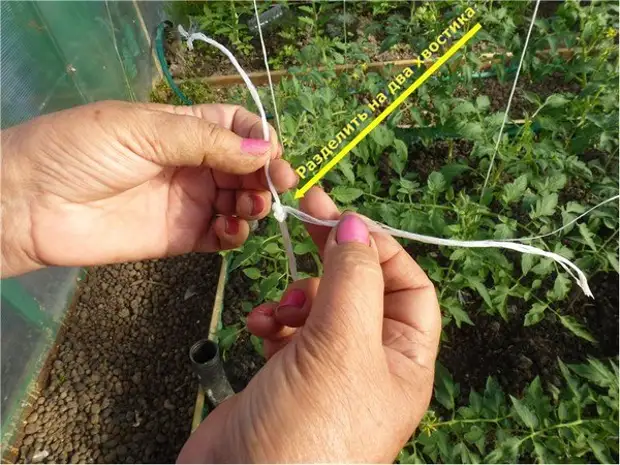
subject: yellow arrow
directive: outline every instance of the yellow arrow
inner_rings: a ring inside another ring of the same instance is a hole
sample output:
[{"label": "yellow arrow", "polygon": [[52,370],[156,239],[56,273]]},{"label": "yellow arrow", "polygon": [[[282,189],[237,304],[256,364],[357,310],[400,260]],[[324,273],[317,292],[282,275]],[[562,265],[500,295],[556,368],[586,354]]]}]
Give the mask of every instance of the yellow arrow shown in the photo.
[{"label": "yellow arrow", "polygon": [[302,187],[296,191],[294,198],[299,199],[331,169],[354,148],[377,126],[391,113],[401,104],[435,72],[476,34],[481,28],[480,22],[478,23],[458,41],[440,58],[430,67],[405,91],[367,126],[349,143],[320,170]]}]

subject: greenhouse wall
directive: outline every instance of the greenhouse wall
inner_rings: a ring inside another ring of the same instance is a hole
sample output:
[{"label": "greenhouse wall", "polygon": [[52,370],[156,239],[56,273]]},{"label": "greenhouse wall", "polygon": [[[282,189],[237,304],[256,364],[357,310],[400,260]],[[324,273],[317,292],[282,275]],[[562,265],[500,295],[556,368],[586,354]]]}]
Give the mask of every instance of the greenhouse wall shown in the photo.
[{"label": "greenhouse wall", "polygon": [[[114,99],[137,101],[147,99],[154,79],[161,73],[155,62],[151,41],[157,25],[163,18],[163,1],[139,2],[135,1],[51,1],[47,2],[19,1],[1,3],[1,127],[6,128],[44,114],[99,100]],[[80,270],[73,268],[50,268],[2,281],[1,344],[1,402],[2,444],[8,445],[22,411],[31,404],[28,395],[33,388],[49,351],[53,345],[79,280]]]}]

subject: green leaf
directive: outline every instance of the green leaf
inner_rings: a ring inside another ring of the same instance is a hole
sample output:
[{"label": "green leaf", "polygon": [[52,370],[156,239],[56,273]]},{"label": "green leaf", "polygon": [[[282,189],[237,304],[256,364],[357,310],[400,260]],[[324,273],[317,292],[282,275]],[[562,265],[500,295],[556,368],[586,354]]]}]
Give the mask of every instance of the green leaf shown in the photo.
[{"label": "green leaf", "polygon": [[571,101],[568,99],[564,96],[560,94],[552,94],[547,98],[545,102],[547,106],[554,108],[560,107]]},{"label": "green leaf", "polygon": [[401,37],[398,35],[392,35],[388,36],[382,41],[379,52],[381,53],[386,51],[390,49],[392,47],[400,42],[401,42]]},{"label": "green leaf", "polygon": [[553,293],[555,300],[560,300],[564,299],[567,295],[571,287],[572,282],[564,273],[560,273],[557,277],[554,284]]},{"label": "green leaf", "polygon": [[485,457],[485,462],[494,463],[517,463],[517,459],[521,442],[520,438],[514,437],[508,437],[500,442],[498,447]]},{"label": "green leaf", "polygon": [[521,420],[526,426],[533,430],[538,426],[538,419],[534,413],[522,402],[511,395],[510,398],[512,402],[514,409]]},{"label": "green leaf", "polygon": [[476,140],[481,138],[483,134],[483,126],[479,123],[473,122],[469,122],[460,126],[460,132],[466,139]]},{"label": "green leaf", "polygon": [[585,241],[588,246],[594,251],[596,252],[597,250],[596,244],[594,243],[593,236],[592,232],[588,229],[587,224],[583,223],[579,223],[578,228],[581,235]]},{"label": "green leaf", "polygon": [[314,21],[310,18],[302,16],[298,17],[298,19],[304,23],[311,26],[314,26]]},{"label": "green leaf", "polygon": [[440,236],[440,237],[444,235],[446,227],[446,224],[443,212],[438,209],[433,209],[430,216],[430,222],[433,230],[436,234]]},{"label": "green leaf", "polygon": [[476,109],[472,103],[467,101],[465,101],[460,103],[454,108],[453,113],[456,114],[464,114],[475,113]]},{"label": "green leaf", "polygon": [[587,364],[573,364],[569,365],[569,368],[578,375],[601,387],[608,388],[613,388],[617,391],[618,381],[619,381],[615,373],[599,360],[589,358]]},{"label": "green leaf", "polygon": [[579,397],[579,383],[577,379],[573,376],[566,365],[562,361],[558,359],[558,365],[562,374],[566,381],[570,389],[574,395],[574,397]]},{"label": "green leaf", "polygon": [[261,339],[254,335],[250,335],[250,341],[256,353],[260,354],[258,355],[264,356],[263,345],[263,343]]},{"label": "green leaf", "polygon": [[548,458],[548,454],[547,450],[543,444],[537,440],[533,440],[534,450],[535,454],[538,459],[539,463],[554,463],[554,461],[553,461]]},{"label": "green leaf", "polygon": [[235,257],[230,266],[230,271],[235,270],[245,262],[250,260],[252,258],[257,254],[259,248],[259,244],[255,242],[248,241],[240,252],[234,254],[234,258]]},{"label": "green leaf", "polygon": [[504,191],[502,197],[503,201],[507,204],[520,200],[527,188],[527,175],[524,174],[516,179],[514,182],[506,184],[504,187]]},{"label": "green leaf", "polygon": [[239,323],[231,326],[223,327],[217,333],[219,349],[223,352],[227,351],[237,340],[241,331]]},{"label": "green leaf", "polygon": [[536,218],[553,215],[558,201],[558,194],[556,193],[545,194],[542,198],[537,199],[535,208],[530,215],[533,219]]},{"label": "green leaf", "polygon": [[567,176],[562,173],[549,177],[547,184],[547,190],[553,192],[557,192],[561,190],[565,187],[567,180]]},{"label": "green leaf", "polygon": [[493,308],[493,304],[491,298],[485,285],[481,281],[477,279],[472,277],[468,277],[467,280],[470,286],[478,292],[488,307]]},{"label": "green leaf", "polygon": [[442,167],[440,171],[444,178],[447,184],[451,184],[453,178],[462,174],[467,171],[471,169],[470,167],[464,164],[458,163],[452,163],[454,164],[449,164]]},{"label": "green leaf", "polygon": [[513,228],[512,228],[506,224],[496,224],[495,227],[495,231],[493,237],[498,240],[505,239],[513,238],[514,236],[514,232]]},{"label": "green leaf", "polygon": [[370,133],[372,138],[380,148],[386,147],[392,144],[394,140],[394,134],[391,130],[384,126],[378,126]]},{"label": "green leaf", "polygon": [[584,206],[578,203],[573,201],[569,201],[566,205],[565,209],[567,213],[575,213],[579,214],[584,213],[586,209],[585,208]]},{"label": "green leaf", "polygon": [[572,333],[581,338],[589,341],[593,343],[597,342],[595,338],[585,329],[585,327],[574,318],[570,316],[559,315],[560,320],[561,324],[572,332]]},{"label": "green leaf", "polygon": [[485,431],[481,428],[479,426],[473,425],[464,435],[465,440],[472,444],[475,444],[479,439],[484,437],[485,435]]},{"label": "green leaf", "polygon": [[588,437],[587,440],[589,446],[592,452],[598,461],[598,462],[603,464],[614,463],[612,459],[607,453],[607,447],[601,442],[592,437]]},{"label": "green leaf", "polygon": [[302,255],[311,252],[316,251],[316,247],[312,241],[310,240],[304,240],[306,241],[295,244],[294,248],[294,252],[295,254]]},{"label": "green leaf", "polygon": [[484,95],[481,95],[476,98],[476,105],[479,111],[486,110],[490,105],[490,100],[488,96]]},{"label": "green leaf", "polygon": [[312,99],[309,95],[303,93],[298,96],[298,99],[303,108],[307,111],[312,114],[314,114],[314,108],[313,104]]},{"label": "green leaf", "polygon": [[282,275],[277,272],[272,272],[267,278],[260,282],[259,287],[259,297],[262,301],[270,292],[275,290],[277,286]]},{"label": "green leaf", "polygon": [[532,269],[534,261],[534,255],[530,254],[522,254],[521,261],[521,266],[523,275],[525,275]]},{"label": "green leaf", "polygon": [[338,167],[338,168],[343,174],[350,184],[353,184],[355,181],[355,176],[351,163],[348,159],[344,159],[339,162]]},{"label": "green leaf", "polygon": [[405,169],[408,158],[408,150],[406,145],[401,139],[396,139],[394,142],[395,151],[390,152],[390,159],[393,169],[400,175],[402,175],[404,169]]},{"label": "green leaf", "polygon": [[544,312],[547,307],[547,305],[537,302],[536,302],[528,312],[525,317],[524,326],[530,326],[535,324],[541,321],[544,316]]},{"label": "green leaf", "polygon": [[609,251],[605,251],[605,255],[608,261],[611,266],[616,272],[620,272],[618,256],[613,252]]},{"label": "green leaf", "polygon": [[432,194],[437,194],[442,192],[446,189],[447,185],[443,175],[439,172],[434,171],[430,174],[428,178],[427,183],[429,190]]},{"label": "green leaf", "polygon": [[537,265],[532,268],[532,272],[540,276],[545,276],[549,274],[553,269],[553,260],[549,258],[542,258]]},{"label": "green leaf", "polygon": [[459,329],[462,323],[465,323],[473,326],[474,324],[471,320],[469,316],[462,308],[461,304],[457,299],[453,297],[449,297],[442,300],[441,307],[447,310],[454,319],[456,324]]},{"label": "green leaf", "polygon": [[363,164],[362,166],[358,165],[358,173],[364,180],[370,189],[370,193],[374,192],[373,191],[373,187],[377,180],[376,171],[375,167],[368,164]]},{"label": "green leaf", "polygon": [[336,186],[331,192],[332,197],[338,201],[344,203],[350,203],[358,198],[363,195],[363,191],[361,189],[357,188],[338,186]]},{"label": "green leaf", "polygon": [[458,384],[454,383],[453,379],[445,367],[441,363],[437,362],[435,372],[435,398],[442,406],[451,411],[455,409],[455,399],[458,394]]},{"label": "green leaf", "polygon": [[243,269],[243,273],[249,278],[253,280],[257,280],[261,277],[261,273],[259,269],[257,268],[252,268],[254,267],[250,268]]},{"label": "green leaf", "polygon": [[280,253],[282,250],[278,245],[278,244],[274,242],[270,242],[263,249],[266,253],[271,255]]}]

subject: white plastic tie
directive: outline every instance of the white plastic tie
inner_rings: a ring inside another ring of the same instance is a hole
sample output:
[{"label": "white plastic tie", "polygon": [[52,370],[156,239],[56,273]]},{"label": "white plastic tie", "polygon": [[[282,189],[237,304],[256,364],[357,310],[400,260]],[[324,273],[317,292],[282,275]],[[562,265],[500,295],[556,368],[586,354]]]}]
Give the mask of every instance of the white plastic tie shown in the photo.
[{"label": "white plastic tie", "polygon": [[272,209],[273,215],[276,220],[281,223],[286,221],[288,215],[287,214],[285,207],[279,202],[274,202],[272,205]]}]

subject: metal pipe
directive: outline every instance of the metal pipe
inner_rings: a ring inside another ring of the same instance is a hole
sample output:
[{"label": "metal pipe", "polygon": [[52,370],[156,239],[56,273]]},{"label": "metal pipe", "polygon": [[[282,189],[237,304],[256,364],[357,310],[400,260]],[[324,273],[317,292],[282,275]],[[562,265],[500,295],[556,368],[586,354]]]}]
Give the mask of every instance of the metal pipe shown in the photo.
[{"label": "metal pipe", "polygon": [[209,405],[211,409],[213,409],[230,397],[235,394],[227,378],[222,364],[218,344],[208,339],[197,341],[190,349],[190,358],[194,372],[198,375],[200,384],[203,389]]}]

